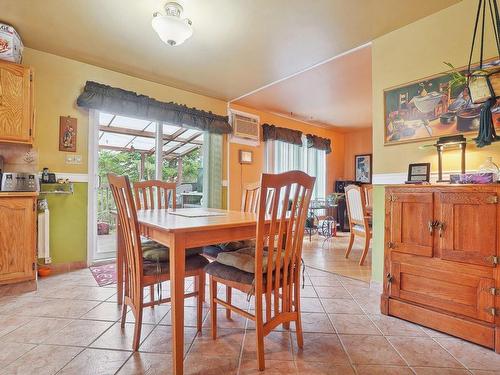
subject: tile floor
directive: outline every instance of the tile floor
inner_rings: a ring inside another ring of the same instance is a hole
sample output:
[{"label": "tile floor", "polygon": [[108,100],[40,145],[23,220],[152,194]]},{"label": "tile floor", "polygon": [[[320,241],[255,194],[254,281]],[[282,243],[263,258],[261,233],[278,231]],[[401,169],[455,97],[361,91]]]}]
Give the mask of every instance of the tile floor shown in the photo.
[{"label": "tile floor", "polygon": [[361,256],[365,240],[357,237],[350,255],[347,260],[344,255],[348,245],[349,237],[349,233],[338,232],[336,237],[327,240],[323,237],[315,234],[310,241],[308,236],[304,236],[303,257],[307,265],[323,270],[336,273],[344,276],[369,282],[371,278],[371,249],[362,267],[358,263]]},{"label": "tile floor", "polygon": [[[423,374],[470,374],[483,375],[500,373],[500,356],[489,350],[406,322],[379,314],[379,295],[363,282],[308,268],[306,272],[306,284],[302,292],[303,319],[305,342],[304,349],[297,349],[294,331],[275,330],[265,339],[267,366],[266,374]],[[128,323],[123,331],[118,323],[119,315],[114,286],[98,288],[88,269],[40,280],[39,291],[0,299],[0,374],[76,374],[170,374],[171,335],[169,305],[146,309],[140,351],[135,353],[130,352],[134,318],[129,314]],[[191,299],[186,301],[185,357],[185,374],[257,374],[255,355],[255,335],[253,323],[236,315],[231,321],[226,320],[223,309],[219,311],[219,335],[216,341],[211,340],[207,308],[205,312],[203,333],[197,335],[195,328],[195,301]],[[245,295],[237,294],[232,298],[240,307],[250,308]],[[188,281],[186,290],[192,287]]]}]

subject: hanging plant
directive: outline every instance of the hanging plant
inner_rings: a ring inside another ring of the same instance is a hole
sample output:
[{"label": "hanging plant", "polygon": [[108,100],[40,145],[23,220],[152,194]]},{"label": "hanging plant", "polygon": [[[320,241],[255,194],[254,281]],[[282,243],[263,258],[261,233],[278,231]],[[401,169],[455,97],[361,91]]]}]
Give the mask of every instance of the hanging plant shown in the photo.
[{"label": "hanging plant", "polygon": [[[493,36],[500,56],[500,21],[497,0],[479,0],[474,29],[468,67],[467,81],[467,85],[471,99],[474,104],[482,104],[480,114],[480,123],[478,135],[475,139],[477,147],[483,147],[499,140],[493,122],[492,109],[500,96],[500,67],[493,65],[483,65],[484,41],[485,26],[487,16],[486,9],[490,15],[493,28]],[[480,59],[479,69],[472,71],[471,66],[477,32],[481,20]]]}]

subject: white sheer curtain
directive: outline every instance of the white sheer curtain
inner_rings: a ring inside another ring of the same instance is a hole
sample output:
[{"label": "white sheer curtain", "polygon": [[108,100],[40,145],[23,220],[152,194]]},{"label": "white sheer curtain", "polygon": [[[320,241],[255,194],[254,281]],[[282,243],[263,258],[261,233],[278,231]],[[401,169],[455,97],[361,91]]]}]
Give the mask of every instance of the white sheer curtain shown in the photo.
[{"label": "white sheer curtain", "polygon": [[312,197],[314,199],[325,198],[326,190],[326,151],[306,147],[307,141],[303,136],[303,146],[295,145],[279,141],[267,141],[265,145],[265,170],[269,173],[280,173],[292,170],[300,170],[305,172],[312,176],[316,177],[316,181]]}]

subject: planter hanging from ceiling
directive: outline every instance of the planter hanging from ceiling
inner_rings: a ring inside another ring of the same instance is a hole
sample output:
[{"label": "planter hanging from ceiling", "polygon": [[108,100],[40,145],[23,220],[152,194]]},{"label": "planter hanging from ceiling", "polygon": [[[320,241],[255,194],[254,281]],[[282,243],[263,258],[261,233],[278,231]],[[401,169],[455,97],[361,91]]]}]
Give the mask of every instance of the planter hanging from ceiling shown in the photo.
[{"label": "planter hanging from ceiling", "polygon": [[[483,147],[499,140],[493,123],[492,110],[500,96],[500,67],[490,64],[483,64],[485,32],[485,26],[487,22],[487,18],[491,18],[493,34],[498,52],[500,56],[500,21],[497,0],[479,0],[478,4],[468,67],[467,84],[470,97],[474,104],[482,104],[480,115],[480,123],[478,135],[475,140],[478,147]],[[480,61],[478,70],[471,71],[471,66],[477,33],[479,24],[481,26],[480,47]]]}]

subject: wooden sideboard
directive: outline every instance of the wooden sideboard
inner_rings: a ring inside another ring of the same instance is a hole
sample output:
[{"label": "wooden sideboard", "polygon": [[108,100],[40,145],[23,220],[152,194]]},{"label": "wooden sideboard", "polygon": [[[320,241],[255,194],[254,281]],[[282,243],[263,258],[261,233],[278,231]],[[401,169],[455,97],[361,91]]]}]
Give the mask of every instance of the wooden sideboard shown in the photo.
[{"label": "wooden sideboard", "polygon": [[37,193],[10,193],[4,192],[0,194],[0,285],[9,284],[27,281],[32,281],[36,279],[36,241]]},{"label": "wooden sideboard", "polygon": [[500,185],[397,185],[386,187],[385,218],[384,277],[381,309],[383,314],[394,316],[494,349],[500,354],[500,244]]}]

